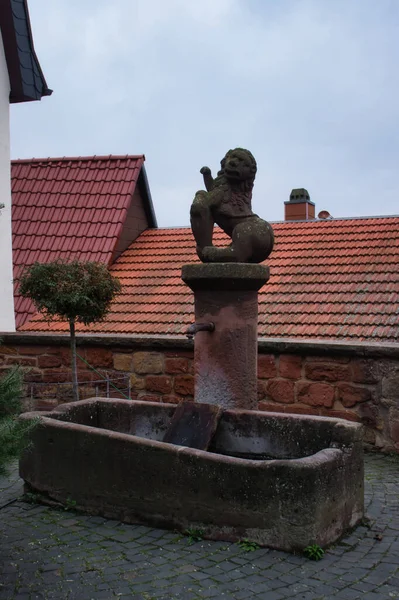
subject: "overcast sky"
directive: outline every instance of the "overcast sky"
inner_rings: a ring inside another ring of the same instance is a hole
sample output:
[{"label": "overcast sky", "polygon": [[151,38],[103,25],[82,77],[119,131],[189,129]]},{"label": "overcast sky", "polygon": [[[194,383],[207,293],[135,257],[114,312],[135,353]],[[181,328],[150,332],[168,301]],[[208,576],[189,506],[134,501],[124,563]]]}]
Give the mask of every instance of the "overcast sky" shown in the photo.
[{"label": "overcast sky", "polygon": [[28,0],[36,51],[49,87],[55,92],[41,101],[11,106],[12,158],[145,153],[148,176],[159,226],[188,225],[189,206],[197,189],[203,188],[199,169],[206,164],[216,173],[220,160],[228,149],[239,146],[250,149],[259,163],[252,204],[256,212],[270,221],[283,219],[285,201],[293,187],[307,187],[318,212],[325,208],[335,217],[399,214],[399,0]]}]

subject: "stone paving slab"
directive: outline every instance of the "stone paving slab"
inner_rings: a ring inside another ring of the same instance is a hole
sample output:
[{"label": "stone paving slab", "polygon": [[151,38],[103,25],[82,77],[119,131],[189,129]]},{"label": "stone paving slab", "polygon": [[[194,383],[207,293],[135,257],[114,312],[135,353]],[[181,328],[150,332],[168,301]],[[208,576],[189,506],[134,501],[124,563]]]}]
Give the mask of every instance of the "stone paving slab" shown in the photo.
[{"label": "stone paving slab", "polygon": [[283,600],[291,598],[302,600],[354,600],[362,598],[369,600],[387,600],[399,598],[399,457],[366,455],[366,508],[370,523],[359,527],[339,543],[328,550],[321,561],[313,562],[302,556],[266,549],[246,552],[236,544],[202,541],[191,543],[188,538],[178,533],[140,526],[134,526],[21,501],[22,485],[15,466],[7,479],[0,480],[0,600],[128,600],[191,600],[208,599]]}]

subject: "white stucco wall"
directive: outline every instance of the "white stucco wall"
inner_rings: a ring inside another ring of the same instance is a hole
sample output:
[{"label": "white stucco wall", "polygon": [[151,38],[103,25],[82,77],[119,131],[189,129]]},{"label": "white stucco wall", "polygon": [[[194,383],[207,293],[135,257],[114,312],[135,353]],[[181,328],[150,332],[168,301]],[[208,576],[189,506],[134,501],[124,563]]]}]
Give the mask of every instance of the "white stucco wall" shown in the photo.
[{"label": "white stucco wall", "polygon": [[11,209],[10,151],[9,98],[10,86],[8,72],[4,54],[3,42],[0,32],[0,203],[6,206],[0,210],[0,332],[8,332],[15,331],[14,301],[13,299],[12,246]]}]

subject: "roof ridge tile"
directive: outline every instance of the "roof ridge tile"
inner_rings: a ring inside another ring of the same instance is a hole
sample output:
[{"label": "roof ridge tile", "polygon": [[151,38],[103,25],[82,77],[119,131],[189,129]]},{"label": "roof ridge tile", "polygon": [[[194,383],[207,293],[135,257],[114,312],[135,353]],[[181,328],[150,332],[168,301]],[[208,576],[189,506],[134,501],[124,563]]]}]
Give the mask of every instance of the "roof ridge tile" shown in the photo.
[{"label": "roof ridge tile", "polygon": [[131,155],[127,154],[125,155],[98,155],[78,156],[50,157],[36,158],[12,159],[11,162],[14,165],[21,165],[30,163],[34,164],[39,163],[53,163],[76,162],[96,161],[100,162],[105,161],[120,161],[139,160],[137,159],[145,160],[145,154]]}]

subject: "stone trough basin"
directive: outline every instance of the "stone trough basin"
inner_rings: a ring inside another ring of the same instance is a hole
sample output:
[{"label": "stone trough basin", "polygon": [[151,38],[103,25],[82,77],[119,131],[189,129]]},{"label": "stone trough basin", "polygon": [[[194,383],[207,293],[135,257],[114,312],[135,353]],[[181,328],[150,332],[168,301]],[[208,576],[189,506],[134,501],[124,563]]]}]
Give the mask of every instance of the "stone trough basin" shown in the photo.
[{"label": "stone trough basin", "polygon": [[259,544],[285,550],[301,549],[313,543],[325,546],[335,541],[363,518],[363,459],[361,426],[339,419],[237,410],[223,411],[209,450],[205,451],[162,442],[177,405],[94,398],[59,406],[51,412],[23,414],[22,419],[41,418],[33,432],[31,445],[21,458],[20,473],[28,491],[38,493],[44,502],[67,503],[74,500],[77,509],[130,523],[143,523],[182,530],[189,528],[201,529],[206,538],[234,541],[246,538]]}]

